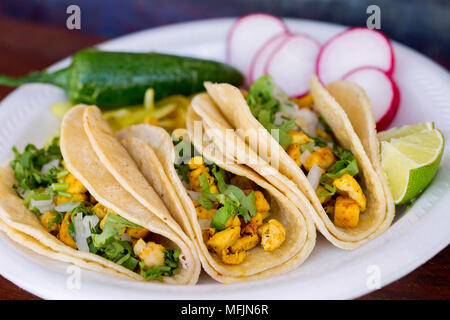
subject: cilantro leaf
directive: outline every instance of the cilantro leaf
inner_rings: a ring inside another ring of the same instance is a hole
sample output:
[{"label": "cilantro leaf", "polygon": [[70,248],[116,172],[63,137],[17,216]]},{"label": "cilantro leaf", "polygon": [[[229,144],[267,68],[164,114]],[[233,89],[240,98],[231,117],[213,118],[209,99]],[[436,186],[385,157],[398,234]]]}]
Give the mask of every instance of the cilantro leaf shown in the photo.
[{"label": "cilantro leaf", "polygon": [[94,234],[91,236],[93,241],[93,245],[98,249],[104,248],[105,249],[110,243],[114,242],[118,239],[118,235],[122,232],[125,227],[128,227],[142,229],[142,227],[129,221],[121,216],[114,214],[108,214],[103,227],[103,231],[99,234]]},{"label": "cilantro leaf", "polygon": [[[211,227],[217,230],[223,230],[228,219],[234,214],[241,215],[247,223],[250,219],[250,216],[255,216],[257,212],[255,200],[255,194],[252,190],[247,196],[243,190],[236,186],[225,183],[225,172],[222,168],[214,167],[212,173],[216,179],[218,188],[221,195],[225,196],[225,198],[220,200],[224,206],[217,210],[211,222]],[[218,196],[215,196],[217,201]]]},{"label": "cilantro leaf", "polygon": [[189,170],[189,166],[186,164],[175,164],[175,170],[176,168],[178,174],[182,179],[184,181],[187,183],[191,182],[190,181],[188,176]]},{"label": "cilantro leaf", "polygon": [[15,158],[10,163],[18,183],[12,186],[20,196],[20,191],[36,189],[41,186],[46,187],[57,181],[59,173],[65,169],[60,166],[54,167],[44,173],[41,172],[42,167],[46,164],[54,160],[62,160],[61,152],[58,143],[59,139],[55,137],[47,148],[38,149],[35,145],[29,144],[25,147],[23,153],[20,153],[15,146],[12,148]]},{"label": "cilantro leaf", "polygon": [[226,223],[233,214],[234,213],[236,208],[236,204],[232,201],[228,199],[226,199],[224,205],[216,211],[211,221],[211,228],[214,228],[219,231],[225,229],[225,225]]},{"label": "cilantro leaf", "polygon": [[289,146],[292,142],[292,137],[286,132],[294,126],[294,120],[289,121],[281,125],[276,125],[274,124],[276,112],[280,111],[281,103],[275,96],[274,89],[275,91],[275,84],[273,78],[269,75],[264,75],[255,81],[250,88],[247,98],[247,102],[253,115],[271,134],[283,147]]},{"label": "cilantro leaf", "polygon": [[180,250],[178,249],[165,249],[164,252],[165,259],[164,266],[154,266],[150,268],[146,268],[143,262],[139,262],[141,276],[147,281],[151,280],[155,280],[162,281],[164,276],[171,276],[179,273],[181,271],[178,267],[179,262]]}]

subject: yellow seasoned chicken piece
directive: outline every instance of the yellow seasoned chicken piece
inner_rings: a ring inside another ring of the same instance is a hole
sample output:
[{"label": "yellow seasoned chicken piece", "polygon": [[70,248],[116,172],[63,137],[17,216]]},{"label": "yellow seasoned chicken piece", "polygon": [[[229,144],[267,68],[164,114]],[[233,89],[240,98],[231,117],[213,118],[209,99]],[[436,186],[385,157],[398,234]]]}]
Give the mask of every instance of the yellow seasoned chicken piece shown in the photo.
[{"label": "yellow seasoned chicken piece", "polygon": [[335,200],[332,200],[328,201],[324,207],[325,212],[329,215],[329,216],[334,217],[334,210],[335,204]]},{"label": "yellow seasoned chicken piece", "polygon": [[306,95],[300,98],[293,98],[293,100],[299,108],[305,108],[305,107],[310,109],[314,102],[313,99],[313,97],[309,94]]},{"label": "yellow seasoned chicken piece", "polygon": [[60,227],[60,223],[55,222],[55,218],[59,215],[55,212],[48,211],[43,214],[39,217],[39,219],[41,223],[47,230],[48,231],[55,234],[59,231]]},{"label": "yellow seasoned chicken piece", "polygon": [[292,137],[292,143],[301,145],[309,142],[313,142],[314,140],[310,138],[304,133],[300,131],[290,130],[286,132]]},{"label": "yellow seasoned chicken piece", "polygon": [[302,164],[300,160],[301,153],[301,149],[300,144],[294,143],[293,143],[288,147],[287,152],[287,154],[294,160],[296,164],[300,167]]},{"label": "yellow seasoned chicken piece", "polygon": [[230,227],[216,233],[208,240],[207,245],[209,249],[215,252],[219,255],[221,255],[222,251],[233,245],[240,236],[240,226],[233,226],[235,227]]},{"label": "yellow seasoned chicken piece", "polygon": [[64,183],[66,183],[69,185],[67,190],[65,192],[73,194],[81,194],[87,192],[87,188],[72,174],[70,173],[64,177]]},{"label": "yellow seasoned chicken piece", "polygon": [[252,219],[242,227],[242,233],[247,234],[252,234],[257,233],[257,229],[263,224],[263,219],[268,216],[269,216],[268,212],[257,212],[258,213],[254,216],[250,218]]},{"label": "yellow seasoned chicken piece", "polygon": [[326,140],[330,140],[330,136],[325,131],[320,129],[316,129],[316,135]]},{"label": "yellow seasoned chicken piece", "polygon": [[188,164],[190,169],[193,170],[200,168],[205,168],[204,163],[203,157],[199,156],[196,156],[191,158]]},{"label": "yellow seasoned chicken piece", "polygon": [[360,209],[356,201],[346,196],[339,196],[336,200],[334,211],[334,224],[339,227],[354,227],[358,226]]},{"label": "yellow seasoned chicken piece", "polygon": [[238,216],[236,215],[232,215],[228,220],[225,225],[225,229],[226,228],[233,226],[240,226],[241,224],[241,222]]},{"label": "yellow seasoned chicken piece", "polygon": [[270,206],[268,202],[265,198],[263,193],[260,191],[255,191],[255,201],[257,212],[265,212],[270,211]]},{"label": "yellow seasoned chicken piece", "polygon": [[262,225],[263,220],[264,220],[270,216],[272,214],[269,212],[261,212],[260,214],[259,212],[255,217],[258,217],[258,214],[260,215],[260,225]]},{"label": "yellow seasoned chicken piece", "polygon": [[154,266],[164,266],[165,262],[165,258],[164,253],[165,248],[161,245],[150,241],[146,243],[144,240],[140,239],[134,244],[133,250],[135,255],[139,257],[141,261],[143,261],[146,267],[150,268]]},{"label": "yellow seasoned chicken piece", "polygon": [[226,264],[234,265],[241,264],[244,260],[246,257],[246,251],[241,251],[233,253],[231,253],[227,250],[223,250],[222,253],[221,257],[223,262]]},{"label": "yellow seasoned chicken piece", "polygon": [[214,182],[214,177],[213,177],[209,174],[209,170],[206,166],[201,166],[189,172],[188,175],[189,180],[190,188],[195,191],[200,192],[202,191],[200,184],[200,178],[199,178],[204,172],[206,175],[207,179],[210,186],[210,192],[213,193],[217,193],[218,191],[217,187]]},{"label": "yellow seasoned chicken piece", "polygon": [[74,202],[80,202],[87,201],[88,199],[88,195],[84,193],[74,193],[76,194],[72,194],[71,193],[72,197],[67,197],[60,195],[57,196],[55,202],[56,206],[57,205],[71,201]]},{"label": "yellow seasoned chicken piece", "polygon": [[150,231],[144,228],[133,228],[129,227],[126,229],[126,233],[130,235],[133,238],[138,239],[147,237],[150,233]]},{"label": "yellow seasoned chicken piece", "polygon": [[311,170],[311,169],[315,164],[325,170],[329,167],[335,162],[335,158],[333,153],[330,147],[327,146],[319,149],[316,151],[312,152],[311,157],[310,155],[306,161],[305,160],[304,166],[307,171]]},{"label": "yellow seasoned chicken piece", "polygon": [[249,250],[253,248],[259,244],[260,242],[259,236],[256,234],[252,234],[248,235],[245,235],[241,237],[229,248],[232,253],[236,253],[236,252]]},{"label": "yellow seasoned chicken piece", "polygon": [[347,196],[356,201],[362,213],[366,208],[366,198],[360,186],[356,180],[350,174],[345,174],[338,178],[333,181],[333,185],[337,188],[339,193]]},{"label": "yellow seasoned chicken piece", "polygon": [[318,188],[316,190],[316,194],[318,197],[321,204],[323,204],[330,200],[331,196],[321,196],[321,193],[329,193],[329,192],[326,188],[322,186],[318,186]]},{"label": "yellow seasoned chicken piece", "polygon": [[75,249],[77,249],[77,247],[76,243],[69,233],[69,227],[70,223],[69,219],[71,215],[71,212],[67,212],[61,224],[59,233],[58,234],[57,238],[67,245]]},{"label": "yellow seasoned chicken piece", "polygon": [[202,234],[203,240],[205,243],[205,245],[210,238],[211,237],[215,234],[215,230],[214,228],[210,228],[208,229],[202,230]]},{"label": "yellow seasoned chicken piece", "polygon": [[109,211],[108,208],[99,203],[98,203],[92,207],[92,210],[96,215],[99,219],[103,219]]},{"label": "yellow seasoned chicken piece", "polygon": [[207,209],[204,207],[200,205],[196,207],[195,207],[198,219],[212,219],[212,218],[217,210],[218,209],[213,208],[211,209]]},{"label": "yellow seasoned chicken piece", "polygon": [[258,228],[258,233],[261,238],[261,243],[265,251],[273,251],[281,246],[285,239],[285,230],[282,224],[278,220],[272,219]]}]

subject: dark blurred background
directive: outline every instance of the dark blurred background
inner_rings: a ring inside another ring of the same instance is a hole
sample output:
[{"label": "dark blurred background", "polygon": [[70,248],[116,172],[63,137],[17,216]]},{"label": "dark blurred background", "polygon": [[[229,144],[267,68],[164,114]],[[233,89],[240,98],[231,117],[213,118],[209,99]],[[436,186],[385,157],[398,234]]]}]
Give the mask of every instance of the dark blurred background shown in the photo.
[{"label": "dark blurred background", "polygon": [[[65,28],[67,7],[73,3],[81,7],[82,30],[78,32],[109,38],[139,30],[172,23],[209,18],[238,16],[253,12],[265,12],[281,16],[311,19],[337,23],[352,26],[365,25],[367,17],[366,9],[369,5],[376,4],[381,8],[381,29],[391,38],[414,48],[430,57],[448,69],[450,65],[450,0],[387,0],[383,1],[369,0],[228,0],[224,1],[208,0],[73,0],[0,0],[0,15],[60,28]],[[0,30],[1,33],[9,30]]]}]

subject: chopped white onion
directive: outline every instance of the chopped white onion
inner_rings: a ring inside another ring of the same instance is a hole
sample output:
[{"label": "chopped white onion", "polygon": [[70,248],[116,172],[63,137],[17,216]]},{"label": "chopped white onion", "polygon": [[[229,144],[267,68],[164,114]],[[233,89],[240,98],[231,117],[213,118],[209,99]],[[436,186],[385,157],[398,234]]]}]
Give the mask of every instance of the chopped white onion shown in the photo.
[{"label": "chopped white onion", "polygon": [[312,137],[316,137],[316,133],[317,125],[319,124],[319,120],[317,114],[310,110],[306,108],[301,108],[303,109],[297,109],[295,113],[296,125],[300,127],[305,133]]},{"label": "chopped white onion", "polygon": [[55,207],[55,206],[52,199],[46,200],[35,200],[31,198],[30,205],[29,207],[32,208],[36,208],[42,213],[44,213],[48,211],[52,211]]},{"label": "chopped white onion", "polygon": [[190,190],[186,190],[188,194],[192,200],[198,201],[198,200],[202,194],[201,192],[198,192]]},{"label": "chopped white onion", "polygon": [[315,129],[322,130],[324,131],[325,129],[321,122],[319,121],[318,125],[317,123],[317,128]]},{"label": "chopped white onion", "polygon": [[59,165],[60,161],[59,159],[55,159],[49,162],[42,166],[41,173],[45,174],[46,173],[52,168],[60,166]]},{"label": "chopped white onion", "polygon": [[[75,234],[75,239],[74,239],[77,245],[78,250],[88,252],[89,250],[85,234],[87,233],[85,226],[83,224],[83,217],[81,212],[79,212],[72,216],[72,220],[74,224]],[[90,235],[90,231],[88,229],[89,233]]]},{"label": "chopped white onion", "polygon": [[80,205],[80,202],[74,202],[71,201],[67,202],[57,205],[54,209],[59,212],[68,212],[72,210]]},{"label": "chopped white onion", "polygon": [[71,217],[73,221],[75,230],[75,237],[76,237],[75,241],[79,250],[89,252],[89,247],[87,243],[87,238],[91,236],[90,227],[94,227],[99,221],[99,218],[95,215],[89,216],[85,216],[83,219],[83,215],[80,211]]},{"label": "chopped white onion", "polygon": [[210,228],[211,220],[212,219],[198,219],[198,222],[200,226],[201,230],[205,230]]},{"label": "chopped white onion", "polygon": [[308,173],[307,177],[314,191],[315,190],[316,190],[319,184],[320,178],[322,174],[322,169],[316,164],[312,166],[312,167]]},{"label": "chopped white onion", "polygon": [[311,156],[311,152],[309,150],[305,150],[300,156],[299,159],[302,164],[306,162],[307,159]]},{"label": "chopped white onion", "polygon": [[123,234],[119,236],[119,238],[121,241],[125,241],[130,242],[132,241],[131,236],[127,233],[123,233]]},{"label": "chopped white onion", "polygon": [[282,124],[287,120],[283,119],[284,114],[281,112],[276,112],[274,116],[274,125],[278,126]]},{"label": "chopped white onion", "polygon": [[23,199],[27,198],[27,197],[31,191],[32,190],[24,190],[21,188],[19,188],[19,191],[18,191],[20,195]]},{"label": "chopped white onion", "polygon": [[185,255],[181,253],[179,256],[179,260],[181,264],[183,269],[186,269],[187,267],[187,263]]},{"label": "chopped white onion", "polygon": [[87,231],[85,235],[87,237],[91,236],[90,228],[94,228],[100,220],[96,215],[93,215],[89,216],[85,216],[83,219],[83,224]]}]

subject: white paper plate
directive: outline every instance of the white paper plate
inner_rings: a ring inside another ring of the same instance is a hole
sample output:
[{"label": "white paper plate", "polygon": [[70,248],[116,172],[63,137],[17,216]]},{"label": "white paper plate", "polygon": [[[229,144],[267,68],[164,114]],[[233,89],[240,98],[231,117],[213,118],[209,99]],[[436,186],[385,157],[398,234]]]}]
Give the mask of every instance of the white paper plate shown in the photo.
[{"label": "white paper plate", "polygon": [[[395,223],[387,232],[363,247],[351,252],[335,248],[320,235],[311,257],[298,270],[282,276],[254,282],[232,285],[223,285],[215,282],[206,275],[202,275],[198,285],[187,287],[134,282],[115,279],[83,270],[79,289],[73,289],[66,284],[72,279],[67,272],[68,264],[44,258],[9,240],[5,235],[0,233],[0,273],[15,284],[43,298],[54,299],[252,299],[351,298],[368,293],[375,289],[373,279],[379,275],[382,287],[403,276],[428,260],[450,242],[450,185],[450,169],[448,141],[439,171],[431,184],[406,213],[398,212]],[[448,139],[450,135],[450,77],[446,71],[422,55],[400,44],[394,43],[396,62],[394,77],[399,86],[401,94],[401,107],[393,125],[409,124],[432,120]],[[16,90],[0,103],[0,163],[12,158],[11,146],[16,145],[21,149],[28,143],[43,144],[51,134],[58,132],[58,122],[48,109],[52,103],[66,100],[60,89],[48,85],[30,84]],[[225,37],[233,19],[216,19],[175,25],[140,32],[119,38],[100,45],[104,50],[143,51],[155,51],[224,60]],[[345,27],[303,20],[285,19],[291,31],[308,33],[323,43]],[[69,64],[68,58],[52,67],[57,68]]]}]

